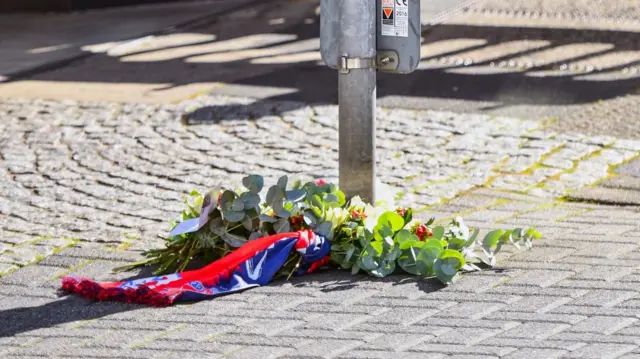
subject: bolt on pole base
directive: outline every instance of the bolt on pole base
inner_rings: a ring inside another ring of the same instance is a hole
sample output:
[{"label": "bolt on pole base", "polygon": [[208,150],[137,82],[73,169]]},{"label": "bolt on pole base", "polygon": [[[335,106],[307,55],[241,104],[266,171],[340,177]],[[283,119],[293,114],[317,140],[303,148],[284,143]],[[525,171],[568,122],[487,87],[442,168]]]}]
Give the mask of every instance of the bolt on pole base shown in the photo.
[{"label": "bolt on pole base", "polygon": [[339,101],[339,185],[348,197],[359,196],[366,202],[375,203],[376,198],[375,189],[376,167],[375,144],[376,79],[376,9],[376,1],[368,0],[337,0],[340,4],[340,21],[339,50],[341,57],[340,64],[344,66],[339,73],[338,89]]}]

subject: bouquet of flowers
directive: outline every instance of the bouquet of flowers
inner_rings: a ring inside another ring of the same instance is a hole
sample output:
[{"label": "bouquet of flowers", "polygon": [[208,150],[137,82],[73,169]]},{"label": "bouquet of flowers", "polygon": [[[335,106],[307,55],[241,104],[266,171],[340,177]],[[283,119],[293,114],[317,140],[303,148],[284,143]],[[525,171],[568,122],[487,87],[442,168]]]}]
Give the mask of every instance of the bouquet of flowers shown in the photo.
[{"label": "bouquet of flowers", "polygon": [[[209,263],[221,259],[244,245],[257,239],[280,234],[309,230],[330,241],[330,254],[321,263],[334,265],[355,274],[362,271],[377,277],[385,277],[397,271],[403,271],[410,274],[437,278],[445,284],[453,283],[461,272],[479,270],[483,267],[495,266],[496,255],[504,245],[511,244],[518,248],[530,248],[533,240],[542,237],[534,228],[490,231],[480,240],[478,229],[470,230],[459,217],[444,226],[436,225],[432,219],[424,223],[414,220],[411,208],[397,208],[388,200],[372,204],[365,203],[358,197],[349,199],[334,185],[321,180],[304,183],[297,181],[289,186],[287,176],[282,177],[266,191],[265,198],[261,197],[265,181],[261,176],[251,175],[242,179],[242,189],[215,188],[204,195],[194,191],[185,199],[186,205],[179,221],[171,223],[172,229],[164,248],[151,250],[145,253],[146,260],[115,269],[123,271],[150,265],[157,266],[156,275],[184,271],[195,258]],[[288,277],[299,270],[302,259],[300,253],[293,251],[275,275]]]}]

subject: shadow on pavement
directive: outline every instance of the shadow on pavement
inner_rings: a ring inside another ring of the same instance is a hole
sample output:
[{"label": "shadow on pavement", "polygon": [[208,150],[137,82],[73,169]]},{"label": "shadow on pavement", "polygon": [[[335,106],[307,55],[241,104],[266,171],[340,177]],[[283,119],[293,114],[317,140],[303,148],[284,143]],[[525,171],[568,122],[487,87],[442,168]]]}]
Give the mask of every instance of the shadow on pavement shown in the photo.
[{"label": "shadow on pavement", "polygon": [[[293,277],[290,282],[293,286],[302,288],[309,287],[324,293],[347,291],[355,288],[370,289],[382,286],[408,286],[417,288],[420,292],[429,293],[445,288],[443,284],[435,278],[425,278],[403,274],[396,274],[382,278],[378,278],[363,274],[352,275],[349,271],[330,269],[315,273],[298,277]],[[285,281],[277,281],[274,285],[282,285]]]},{"label": "shadow on pavement", "polygon": [[[79,321],[83,321],[101,318],[109,315],[146,308],[146,306],[117,302],[98,302],[85,299],[58,289],[57,293],[60,299],[35,307],[23,307],[0,311],[0,337],[9,337],[17,334],[44,328],[53,327],[62,324]],[[153,276],[153,267],[142,268],[137,274],[122,280],[132,280]]]},{"label": "shadow on pavement", "polygon": [[39,329],[52,327],[66,323],[96,319],[110,315],[144,308],[143,306],[123,303],[109,302],[95,303],[76,297],[68,296],[63,299],[52,302],[36,307],[24,307],[0,311],[0,337],[9,337],[22,333]]},{"label": "shadow on pavement", "polygon": [[[598,80],[597,76],[615,74],[640,62],[620,59],[640,49],[640,39],[635,32],[585,29],[508,27],[502,26],[475,26],[444,24],[427,29],[424,33],[422,66],[412,75],[379,74],[378,97],[393,96],[420,97],[448,100],[483,101],[492,103],[496,107],[514,105],[564,105],[589,103],[636,92],[638,88],[638,78],[633,76],[614,80]],[[160,37],[148,43],[96,54],[60,69],[32,76],[31,80],[70,82],[83,82],[167,84],[162,90],[195,83],[224,83],[215,93],[247,96],[264,100],[283,101],[291,100],[314,104],[337,104],[337,73],[321,64],[319,53],[319,20],[315,13],[316,0],[295,2],[277,2],[267,4],[250,14],[240,13],[190,28],[176,30],[169,39]],[[225,108],[213,108],[214,112],[224,112]],[[206,34],[216,39],[206,40]],[[592,68],[590,63],[602,64]],[[576,46],[582,50],[571,52]],[[177,40],[182,35],[184,44]],[[561,71],[570,68],[576,71]]]}]

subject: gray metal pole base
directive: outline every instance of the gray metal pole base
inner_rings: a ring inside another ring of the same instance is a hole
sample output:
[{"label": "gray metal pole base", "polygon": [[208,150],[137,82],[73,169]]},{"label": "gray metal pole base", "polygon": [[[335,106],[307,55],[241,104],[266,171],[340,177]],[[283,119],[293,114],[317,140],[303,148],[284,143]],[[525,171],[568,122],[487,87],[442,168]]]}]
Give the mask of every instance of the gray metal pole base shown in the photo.
[{"label": "gray metal pole base", "polygon": [[[375,145],[376,78],[376,68],[354,68],[345,73],[339,73],[339,183],[341,190],[345,192],[347,198],[358,195],[366,202],[375,203],[376,198],[375,191],[376,166]],[[337,0],[341,2],[339,48],[340,54],[351,59],[374,59],[376,55],[376,1],[368,0]],[[355,62],[356,66],[365,62]]]}]

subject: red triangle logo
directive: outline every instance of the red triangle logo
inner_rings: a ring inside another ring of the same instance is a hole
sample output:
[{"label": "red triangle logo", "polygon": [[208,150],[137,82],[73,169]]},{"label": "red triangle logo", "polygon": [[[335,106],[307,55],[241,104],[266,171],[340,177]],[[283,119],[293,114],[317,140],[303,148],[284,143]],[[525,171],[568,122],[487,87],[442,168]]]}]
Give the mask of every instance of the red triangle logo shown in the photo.
[{"label": "red triangle logo", "polygon": [[386,18],[390,18],[391,15],[393,11],[393,9],[389,8],[384,8],[383,10],[386,17]]}]

